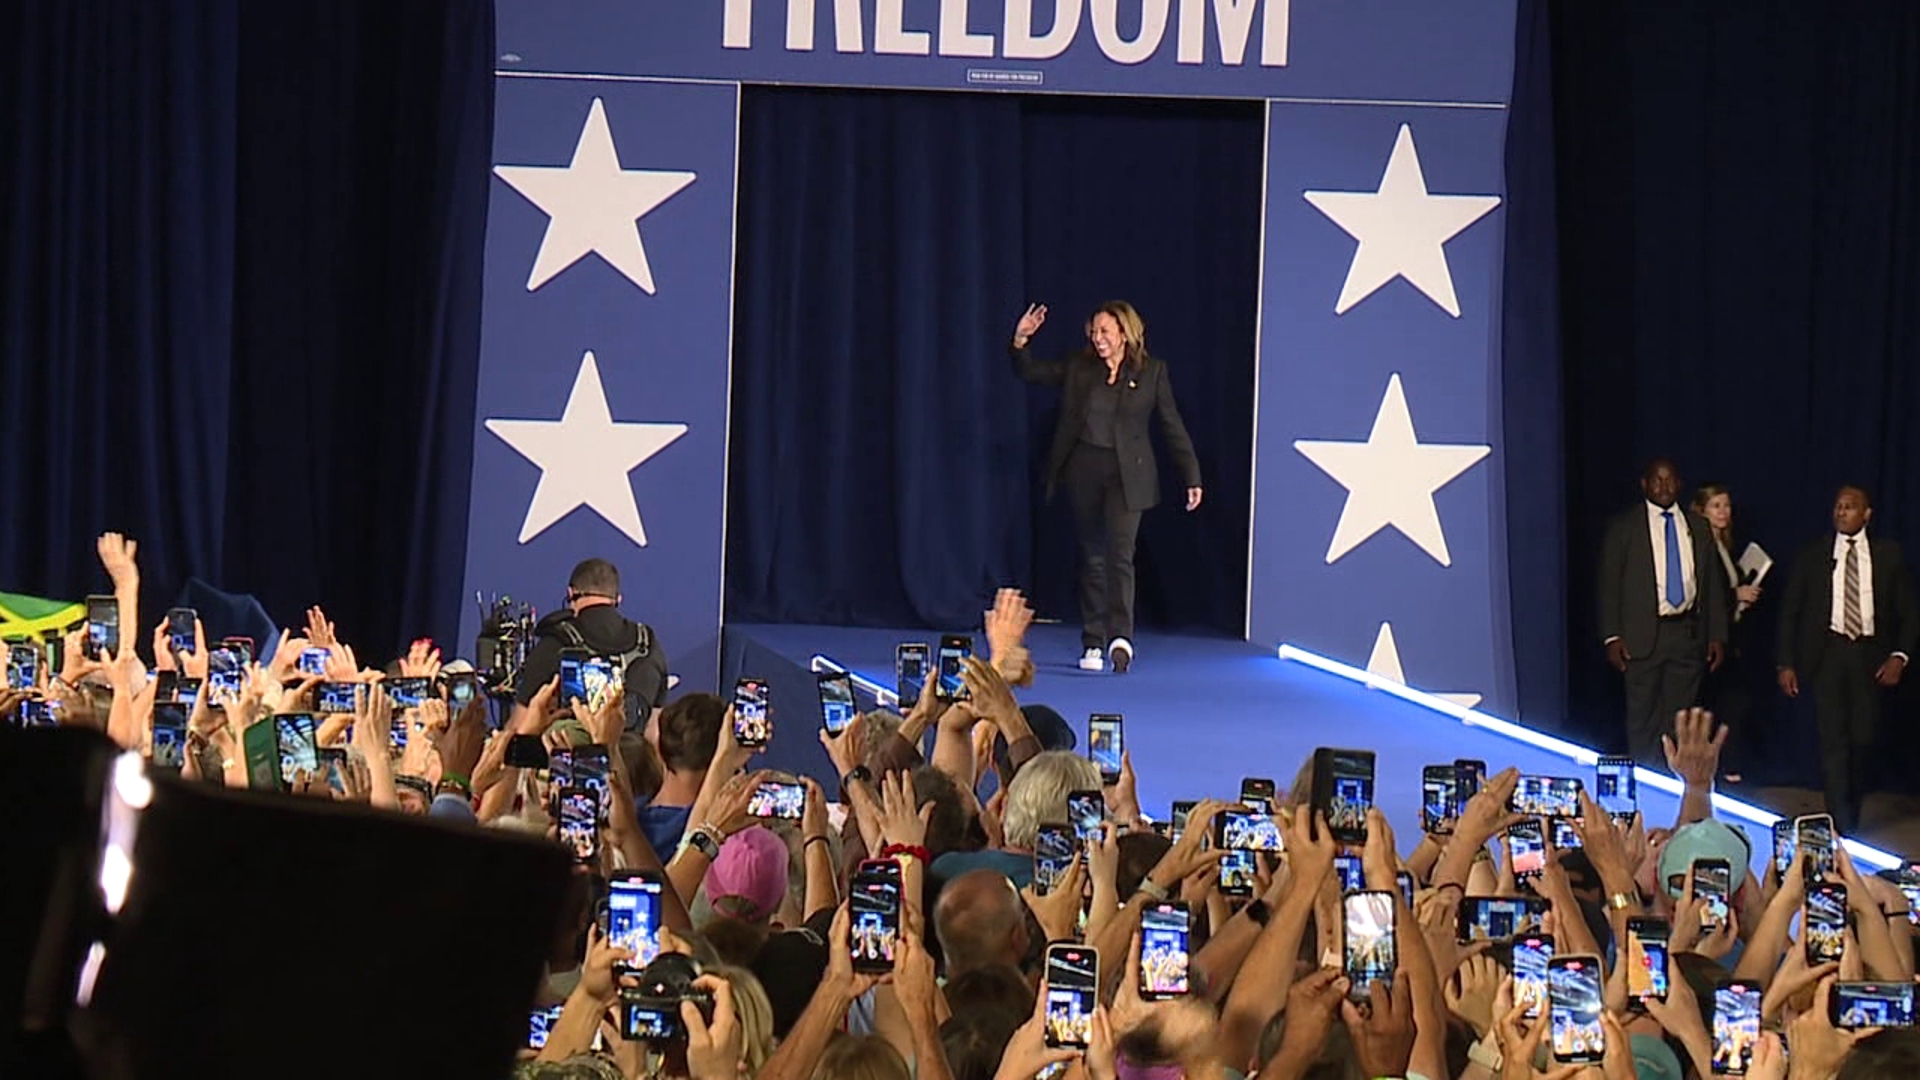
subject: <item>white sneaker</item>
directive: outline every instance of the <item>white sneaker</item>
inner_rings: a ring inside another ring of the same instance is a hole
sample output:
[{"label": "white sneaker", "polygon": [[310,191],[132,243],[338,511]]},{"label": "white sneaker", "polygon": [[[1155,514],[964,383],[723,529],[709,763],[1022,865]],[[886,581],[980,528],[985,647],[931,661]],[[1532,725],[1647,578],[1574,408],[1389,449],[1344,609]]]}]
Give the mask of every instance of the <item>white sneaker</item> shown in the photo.
[{"label": "white sneaker", "polygon": [[1133,650],[1130,642],[1124,638],[1117,638],[1108,646],[1108,654],[1116,674],[1123,674],[1128,671],[1133,657]]},{"label": "white sneaker", "polygon": [[1102,650],[1097,647],[1088,647],[1079,662],[1079,666],[1082,670],[1093,671],[1104,671],[1105,661]]}]

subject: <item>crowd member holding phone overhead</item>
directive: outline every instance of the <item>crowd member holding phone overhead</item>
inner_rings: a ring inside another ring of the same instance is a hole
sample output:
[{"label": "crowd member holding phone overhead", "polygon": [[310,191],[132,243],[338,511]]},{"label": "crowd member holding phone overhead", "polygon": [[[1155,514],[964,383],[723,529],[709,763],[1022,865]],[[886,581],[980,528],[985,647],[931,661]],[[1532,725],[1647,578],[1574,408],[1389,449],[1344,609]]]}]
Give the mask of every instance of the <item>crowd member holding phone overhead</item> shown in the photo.
[{"label": "crowd member holding phone overhead", "polygon": [[578,650],[608,663],[623,685],[626,731],[640,731],[652,712],[665,702],[668,678],[666,659],[649,625],[628,620],[617,608],[622,598],[618,568],[605,559],[589,558],[574,567],[568,582],[564,607],[543,617],[535,628],[539,637],[527,657],[515,689],[516,717],[523,711],[536,691],[560,674],[563,651]]},{"label": "crowd member holding phone overhead", "polygon": [[1776,656],[1779,686],[1790,698],[1810,689],[1814,698],[1825,794],[1836,827],[1844,833],[1857,829],[1869,764],[1878,734],[1883,693],[1900,682],[1920,633],[1912,579],[1900,547],[1888,538],[1867,535],[1872,509],[1867,492],[1850,484],[1839,489],[1832,508],[1833,533],[1810,543],[1796,558],[1782,608]]},{"label": "crowd member holding phone overhead", "polygon": [[1625,676],[1627,751],[1644,767],[1662,766],[1661,737],[1670,733],[1673,716],[1698,702],[1704,674],[1722,663],[1727,635],[1723,572],[1719,572],[1708,522],[1677,505],[1682,483],[1676,466],[1664,457],[1649,462],[1640,481],[1643,501],[1610,521],[1602,542],[1598,583],[1599,632],[1609,663]]},{"label": "crowd member holding phone overhead", "polygon": [[1160,479],[1147,425],[1150,414],[1158,413],[1168,450],[1183,481],[1187,511],[1199,508],[1203,495],[1199,465],[1172,391],[1168,364],[1147,352],[1144,323],[1135,309],[1125,301],[1110,301],[1095,311],[1085,326],[1088,348],[1062,360],[1036,360],[1027,347],[1048,316],[1045,305],[1031,305],[1017,322],[1010,349],[1019,376],[1026,382],[1063,387],[1063,400],[1046,465],[1046,488],[1049,499],[1059,486],[1066,487],[1078,535],[1083,669],[1098,671],[1110,660],[1116,672],[1126,673],[1134,656],[1135,543],[1142,514],[1160,501]]}]

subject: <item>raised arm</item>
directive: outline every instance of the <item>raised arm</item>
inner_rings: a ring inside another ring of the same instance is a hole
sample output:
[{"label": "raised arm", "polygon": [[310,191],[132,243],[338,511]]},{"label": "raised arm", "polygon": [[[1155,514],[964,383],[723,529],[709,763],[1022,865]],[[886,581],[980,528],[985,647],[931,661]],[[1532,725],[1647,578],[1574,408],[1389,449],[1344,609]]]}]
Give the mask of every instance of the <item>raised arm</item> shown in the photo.
[{"label": "raised arm", "polygon": [[1059,360],[1043,361],[1034,357],[1027,348],[1033,335],[1045,321],[1047,310],[1045,305],[1031,305],[1017,322],[1009,350],[1017,375],[1029,383],[1060,386],[1064,381],[1067,369],[1066,362]]}]

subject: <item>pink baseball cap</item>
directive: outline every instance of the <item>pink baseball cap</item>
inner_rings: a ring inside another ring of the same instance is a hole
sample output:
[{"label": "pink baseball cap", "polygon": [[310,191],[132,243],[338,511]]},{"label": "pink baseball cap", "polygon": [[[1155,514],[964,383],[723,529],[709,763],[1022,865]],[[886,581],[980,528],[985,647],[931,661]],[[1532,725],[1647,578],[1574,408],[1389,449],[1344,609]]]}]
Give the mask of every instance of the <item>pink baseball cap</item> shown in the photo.
[{"label": "pink baseball cap", "polygon": [[744,904],[743,917],[759,920],[769,917],[779,908],[788,888],[788,849],[780,837],[763,827],[755,825],[733,835],[723,843],[718,857],[709,868],[705,882],[709,901],[717,904],[722,898],[731,897]]}]

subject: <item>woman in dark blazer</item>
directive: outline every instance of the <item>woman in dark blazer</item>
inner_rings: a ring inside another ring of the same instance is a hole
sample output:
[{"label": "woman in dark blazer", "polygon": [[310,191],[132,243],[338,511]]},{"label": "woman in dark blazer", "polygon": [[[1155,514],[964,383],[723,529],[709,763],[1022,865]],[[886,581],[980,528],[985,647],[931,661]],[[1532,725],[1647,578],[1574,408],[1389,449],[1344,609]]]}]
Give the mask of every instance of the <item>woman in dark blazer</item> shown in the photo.
[{"label": "woman in dark blazer", "polygon": [[1141,514],[1159,502],[1159,474],[1148,431],[1149,413],[1158,413],[1167,447],[1184,482],[1186,510],[1198,508],[1203,494],[1198,461],[1176,405],[1166,363],[1146,352],[1144,323],[1131,304],[1114,300],[1096,310],[1085,325],[1089,348],[1057,361],[1035,359],[1026,346],[1047,318],[1045,305],[1032,305],[1017,322],[1010,350],[1019,376],[1030,383],[1063,386],[1063,400],[1047,463],[1047,497],[1064,485],[1073,508],[1080,551],[1079,593],[1083,627],[1081,668],[1098,672],[1109,658],[1116,672],[1125,673],[1133,660],[1134,550]]},{"label": "woman in dark blazer", "polygon": [[1727,607],[1728,642],[1722,666],[1708,673],[1703,686],[1703,702],[1714,714],[1716,719],[1728,728],[1729,736],[1720,758],[1725,781],[1741,783],[1743,764],[1758,751],[1752,723],[1754,667],[1746,660],[1752,644],[1750,609],[1762,598],[1761,586],[1748,580],[1737,566],[1732,530],[1733,508],[1729,488],[1720,484],[1705,484],[1697,490],[1691,506],[1710,523],[1716,565],[1728,586],[1722,591]]}]

